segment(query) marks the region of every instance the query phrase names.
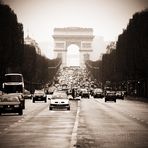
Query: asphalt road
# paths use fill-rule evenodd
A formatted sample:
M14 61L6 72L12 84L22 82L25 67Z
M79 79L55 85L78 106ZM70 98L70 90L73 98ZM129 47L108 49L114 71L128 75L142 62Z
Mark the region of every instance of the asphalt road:
M117 103L111 102L104 102L104 99L92 99L81 99L81 101L71 101L71 111L63 110L57 110L49 111L48 106L49 103L39 102L34 103L30 100L26 100L26 108L22 117L15 114L8 114L0 116L0 148L70 148L74 147L81 148L148 148L148 103L138 101L128 100L117 100Z
M34 103L33 104L31 100L26 100L26 108L24 112L23 116L19 116L16 114L7 114L0 116L0 148L69 148L70 146L72 132L75 121L75 117L77 109L77 102L71 102L71 110L69 111L63 109L61 110L57 110L49 111L49 103L39 102Z
M86 148L148 148L148 104L143 102L126 100L117 100L117 103L111 102L104 102L104 99L92 99L88 100L84 99L81 101L79 118L79 122L77 138L77 147Z

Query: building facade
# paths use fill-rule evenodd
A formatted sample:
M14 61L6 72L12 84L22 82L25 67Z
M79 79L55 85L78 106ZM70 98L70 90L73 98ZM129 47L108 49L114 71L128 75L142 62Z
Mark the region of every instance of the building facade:
M38 43L36 41L29 37L29 35L26 35L28 36L24 39L24 43L28 45L31 45L35 47L36 51L37 54L41 55L41 49L39 47Z

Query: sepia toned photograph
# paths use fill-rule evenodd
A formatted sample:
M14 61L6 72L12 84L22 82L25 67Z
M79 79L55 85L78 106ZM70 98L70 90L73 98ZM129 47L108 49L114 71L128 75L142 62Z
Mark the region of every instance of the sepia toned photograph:
M148 0L0 0L0 148L148 148Z

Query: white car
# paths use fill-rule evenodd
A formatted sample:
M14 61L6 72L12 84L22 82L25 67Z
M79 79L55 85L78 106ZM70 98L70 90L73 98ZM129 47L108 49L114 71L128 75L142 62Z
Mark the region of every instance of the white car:
M60 108L67 108L65 109L70 110L70 103L68 97L66 93L62 91L58 91L54 92L54 93L51 99L50 100L49 110L51 110L55 108L59 109Z
M93 94L94 98L103 98L103 90L101 88L98 88L94 89L94 90Z
M116 97L120 99L124 100L124 91L116 91Z

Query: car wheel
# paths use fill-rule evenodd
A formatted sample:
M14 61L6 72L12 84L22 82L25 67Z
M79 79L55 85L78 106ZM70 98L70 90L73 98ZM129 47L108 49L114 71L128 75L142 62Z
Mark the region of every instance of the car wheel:
M68 107L67 110L70 110L70 107Z
M50 107L49 110L52 110L52 107Z
M107 102L107 99L105 99L105 102Z
M23 115L23 111L22 108L19 112L19 115Z
M113 101L116 102L116 99Z

